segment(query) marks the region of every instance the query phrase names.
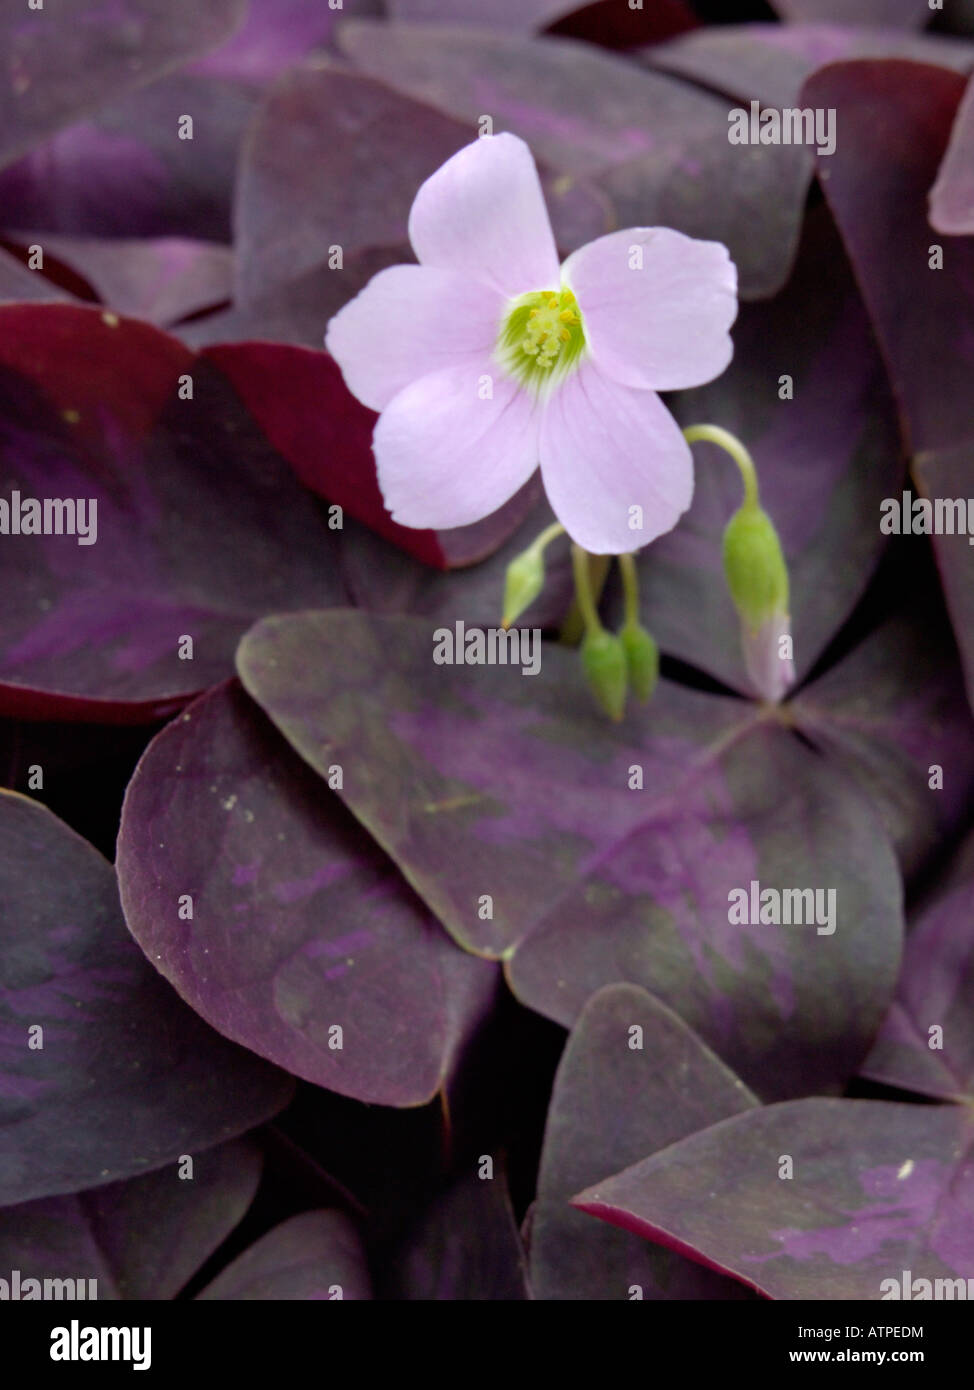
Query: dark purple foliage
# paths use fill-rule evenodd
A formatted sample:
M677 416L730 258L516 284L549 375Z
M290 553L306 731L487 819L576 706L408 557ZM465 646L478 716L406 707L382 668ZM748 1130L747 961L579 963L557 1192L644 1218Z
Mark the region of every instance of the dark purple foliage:
M969 3L932 15L926 0L655 0L343 0L78 0L69 7L0 0L0 499L73 499L78 533L0 535L0 1279L96 1281L100 1300L710 1301L881 1299L890 1279L974 1279L970 1115L974 1097L974 548L964 527L881 526L891 500L974 521L974 20ZM568 544L548 548L546 586L518 621L543 633L541 671L433 662L435 629L499 625L507 566L553 518L537 476L493 515L462 530L408 530L386 512L371 446L377 416L352 395L322 343L329 319L386 267L411 261L408 219L418 185L482 130L484 118L532 146L562 257L617 228L662 225L727 245L741 277L732 365L712 383L664 398L681 426L709 421L735 432L751 450L789 568L796 686L779 706L755 699L721 562L722 534L741 497L740 476L715 445L696 444L694 501L676 528L637 557L643 616L664 657L656 696L615 723L601 715L579 669ZM728 117L751 103L837 113L834 153L807 143L732 144ZM804 925L733 916L734 895L808 890L830 909ZM605 623L618 628L624 597L614 569L596 595Z

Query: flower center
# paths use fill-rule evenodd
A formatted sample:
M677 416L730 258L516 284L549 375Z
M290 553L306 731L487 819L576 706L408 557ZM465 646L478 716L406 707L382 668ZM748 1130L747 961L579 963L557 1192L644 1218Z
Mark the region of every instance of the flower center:
M585 346L581 314L574 293L565 287L558 291L542 291L525 294L514 302L502 326L498 343L500 357L507 369L526 386L539 390L548 383L560 379L575 365Z

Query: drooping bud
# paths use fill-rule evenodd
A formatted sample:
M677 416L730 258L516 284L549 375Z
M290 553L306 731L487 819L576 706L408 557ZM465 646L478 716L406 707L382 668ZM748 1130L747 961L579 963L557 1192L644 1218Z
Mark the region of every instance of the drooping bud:
M742 645L746 668L757 693L763 698L775 702L781 700L795 679L789 616L789 577L779 538L771 519L758 503L748 499L732 517L724 533L723 552L725 575L730 592L741 619Z
M787 569L777 532L769 516L757 503L745 502L733 516L725 529L723 541L723 557L726 580L735 605L743 620L754 630L774 615L788 613L789 583Z
M564 527L556 521L544 529L527 548L508 565L506 575L502 627L507 630L541 593L545 578L545 568L544 553L547 546L558 536L564 534Z
M659 654L657 644L649 632L639 624L625 624L619 634L625 654L629 681L638 700L643 703L648 703L655 689L659 672Z
M540 594L544 586L545 570L543 550L532 545L509 563L506 573L502 625L507 630Z
M628 681L626 652L621 639L603 628L588 630L580 647L582 664L589 684L603 710L614 720L621 720L624 711Z

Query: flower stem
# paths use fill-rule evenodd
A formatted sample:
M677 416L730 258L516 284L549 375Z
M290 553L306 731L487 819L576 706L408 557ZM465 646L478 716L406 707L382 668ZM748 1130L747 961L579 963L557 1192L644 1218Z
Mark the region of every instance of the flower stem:
M634 555L630 552L617 556L624 594L624 626L631 629L637 627L639 620L639 596L638 579Z
M572 547L573 571L578 607L586 632L592 634L602 630L602 625L598 615L592 588L588 552L573 542Z
M507 630L534 601L542 591L545 577L544 550L549 543L565 531L561 523L555 522L542 531L529 546L508 565L506 573L502 623L502 629Z
M717 445L722 448L733 458L741 473L745 494L744 507L749 508L758 508L759 500L757 474L753 460L747 449L733 434L719 426L705 425L692 426L682 431L688 443L707 442Z
M550 542L565 532L565 528L561 523L555 522L541 532L531 544L530 549L537 552L542 552Z

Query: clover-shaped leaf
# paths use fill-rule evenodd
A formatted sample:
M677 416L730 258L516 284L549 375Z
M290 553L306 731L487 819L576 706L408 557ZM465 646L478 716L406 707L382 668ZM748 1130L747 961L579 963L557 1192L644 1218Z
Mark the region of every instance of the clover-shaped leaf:
M349 818L340 803L284 744L236 685L220 687L198 700L151 743L129 787L119 838L119 873L126 920L146 954L198 1013L224 1034L314 1083L371 1103L414 1106L434 1096L464 1041L491 1004L497 970L458 951L395 872ZM192 900L192 917L178 917L178 902L185 894ZM331 781L341 781L343 769L336 763Z
M0 793L0 881L5 908L0 950L0 1029L4 1143L0 1155L0 1205L84 1189L151 1171L244 1132L285 1107L294 1087L289 1077L223 1039L180 1001L136 947L122 920L114 871L95 850L39 804L14 793Z
M946 1281L951 1297L974 1276L971 1236L971 1147L974 1137L969 1108L816 1098L758 1108L713 1125L575 1196L574 1206L731 1275L773 1299L871 1300L923 1296L921 1280L928 1281L925 1297L933 1297L935 1281Z

